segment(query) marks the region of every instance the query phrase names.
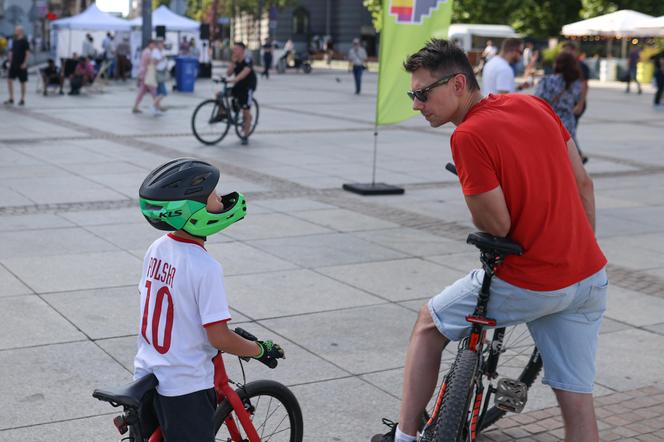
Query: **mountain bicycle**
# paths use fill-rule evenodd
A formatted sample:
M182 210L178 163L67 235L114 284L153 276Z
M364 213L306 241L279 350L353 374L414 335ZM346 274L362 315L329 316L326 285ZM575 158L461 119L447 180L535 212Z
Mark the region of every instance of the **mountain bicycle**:
M231 442L303 442L303 417L298 401L291 391L285 386L275 381L267 380L260 380L247 383L242 361L248 361L252 358L239 357L244 382L239 383L229 379L220 352L213 360L215 368L214 383L218 401L213 420L216 439ZM130 433L120 441L135 442L160 442L164 439L153 407L153 401L158 381L153 373L125 386L109 389L95 389L92 396L97 399L110 403L113 407L123 406L123 413L112 420L121 435ZM235 332L246 339L257 341L256 337L241 328L236 328ZM277 367L277 360L273 360L267 365L271 368ZM231 384L238 388L233 389Z
M194 136L202 143L212 145L219 143L226 135L232 125L235 129L236 134L244 141L253 133L257 125L259 116L259 105L255 98L251 97L251 108L252 120L249 132L244 135L244 116L237 100L231 94L231 89L226 78L213 78L213 83L223 85L222 90L216 93L214 99L205 100L196 107L191 119L191 125Z
M490 297L490 285L497 268L508 255L522 255L523 249L510 239L495 237L487 233L478 232L468 235L467 243L474 245L480 250L480 260L485 273L474 312L465 319L472 324L470 335L459 343L457 355L449 370L443 379L433 410L417 439L422 442L475 441L482 430L491 426L508 412L521 413L526 403L528 390L538 376L542 368L541 356L525 326L501 327L493 329L491 340L487 339L487 327L496 327L496 321L490 318L487 308ZM456 174L454 164L448 163L446 169ZM490 406L492 395L495 403Z

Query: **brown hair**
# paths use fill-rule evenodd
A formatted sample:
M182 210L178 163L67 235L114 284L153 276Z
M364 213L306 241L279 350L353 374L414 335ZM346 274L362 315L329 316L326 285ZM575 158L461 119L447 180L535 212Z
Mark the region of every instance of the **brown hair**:
M479 90L480 88L472 68L468 59L463 51L455 45L446 40L440 39L431 39L426 45L417 52L410 55L404 63L404 68L407 72L412 73L422 68L441 76L454 73L462 73L466 78L469 91Z
M512 51L519 50L523 44L521 39L516 38L507 38L502 42L501 47L501 52L503 53L507 53Z
M565 86L567 90L572 83L580 78L581 76L580 68L576 59L571 53L565 52L561 52L556 58L554 64L554 73L561 74L565 82Z

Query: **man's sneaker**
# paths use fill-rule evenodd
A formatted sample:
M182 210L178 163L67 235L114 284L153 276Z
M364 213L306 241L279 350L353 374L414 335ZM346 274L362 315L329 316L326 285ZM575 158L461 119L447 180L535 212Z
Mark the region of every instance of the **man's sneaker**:
M247 137L243 137L242 139L241 137L241 145L248 145L248 139Z
M395 438L395 435L397 427L397 423L383 417L382 422L391 429L385 434L376 434L371 438L370 442L394 442Z

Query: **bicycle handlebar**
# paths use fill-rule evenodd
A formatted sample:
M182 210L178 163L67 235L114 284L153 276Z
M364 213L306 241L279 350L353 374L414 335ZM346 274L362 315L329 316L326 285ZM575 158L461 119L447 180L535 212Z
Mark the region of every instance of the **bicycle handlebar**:
M455 175L458 175L456 168L454 164L450 162L448 162L444 168Z

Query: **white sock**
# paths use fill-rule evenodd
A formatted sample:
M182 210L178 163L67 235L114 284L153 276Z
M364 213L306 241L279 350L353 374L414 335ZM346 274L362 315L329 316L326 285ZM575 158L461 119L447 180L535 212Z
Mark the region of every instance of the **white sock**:
M395 433L395 437L394 441L397 442L412 442L416 441L416 436L414 436L408 435L402 432L398 426Z

